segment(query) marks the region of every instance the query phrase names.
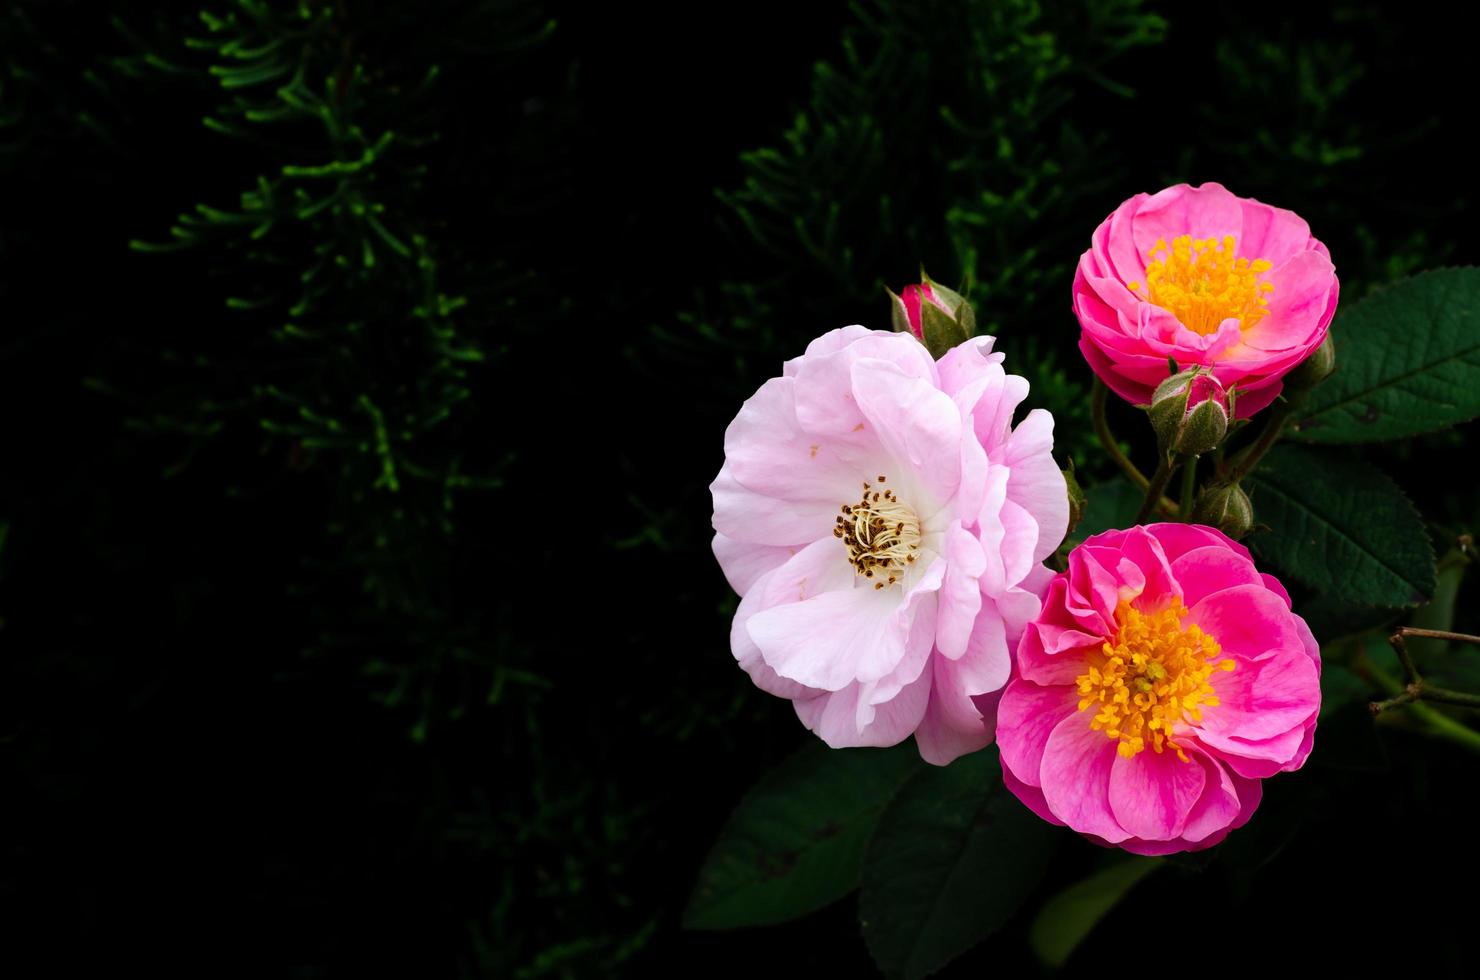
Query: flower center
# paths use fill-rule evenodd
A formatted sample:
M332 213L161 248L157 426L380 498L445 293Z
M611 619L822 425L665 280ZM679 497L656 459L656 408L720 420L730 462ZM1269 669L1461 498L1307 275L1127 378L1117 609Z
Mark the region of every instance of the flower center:
M1195 625L1183 626L1182 619L1188 613L1179 598L1161 612L1146 614L1122 601L1116 609L1117 634L1086 658L1086 671L1077 678L1080 712L1094 705L1098 709L1089 726L1118 742L1118 754L1130 759L1150 745L1158 754L1169 746L1183 762L1188 758L1172 738L1175 725L1185 717L1199 723L1202 709L1220 703L1208 681L1214 670L1233 671L1236 663L1230 659L1214 660L1222 652L1219 644Z
M847 548L849 559L859 575L874 581L874 589L880 589L895 584L908 566L916 561L921 536L919 521L913 510L899 501L892 490L883 487L887 477L881 475L877 478L878 488L864 481L862 499L857 503L843 505L833 535L841 539Z
M1253 327L1267 314L1268 296L1275 288L1271 283L1259 281L1258 276L1273 267L1268 260L1236 257L1236 236L1228 235L1220 239L1192 239L1188 234L1175 238L1170 246L1160 238L1148 253L1146 292L1148 301L1173 313L1183 325L1202 335L1214 333L1225 319L1237 318L1241 331ZM1129 289L1140 292L1142 285L1137 282L1130 282Z

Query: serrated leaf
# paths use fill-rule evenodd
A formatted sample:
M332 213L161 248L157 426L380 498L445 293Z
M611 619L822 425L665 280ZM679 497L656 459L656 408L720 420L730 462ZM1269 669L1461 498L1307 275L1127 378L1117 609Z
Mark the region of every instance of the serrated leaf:
M859 912L863 934L877 965L890 977L915 978L926 976L986 937L1008 920L1037 883L1059 837L1053 828L1022 805L1002 784L1000 765L994 748L961 758L946 768L927 768L908 780L885 811L866 851Z
M1046 902L1035 918L1029 930L1029 943L1040 960L1051 967L1061 967L1104 916L1114 908L1134 886L1163 864L1158 858L1127 857L1069 887Z
M1283 444L1272 449L1249 484L1256 521L1271 528L1248 539L1261 557L1321 592L1353 602L1386 607L1410 606L1428 601L1435 589L1435 559L1421 519L1398 485L1374 467L1341 452Z
M810 742L758 782L738 805L702 866L684 916L685 928L710 930L772 924L796 918L826 906L857 888L866 844L885 805L909 775L924 766L912 742L889 749L831 749L819 741Z
M1335 373L1307 395L1298 419L1291 425L1291 437L1304 442L1349 444L1392 440L1438 429L1480 416L1480 268L1454 268L1429 271L1382 289L1339 315L1333 330L1337 356Z

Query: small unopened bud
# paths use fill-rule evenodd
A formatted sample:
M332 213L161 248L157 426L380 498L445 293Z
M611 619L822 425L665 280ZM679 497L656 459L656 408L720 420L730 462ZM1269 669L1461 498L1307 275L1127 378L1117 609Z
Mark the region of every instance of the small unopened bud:
M1253 509L1247 494L1236 484L1214 483L1203 490L1196 500L1191 515L1191 522L1216 528L1235 540L1242 538L1253 525Z
M1147 412L1157 436L1158 446L1164 454L1174 452L1200 456L1216 448L1227 434L1231 412L1230 396L1221 384L1202 368L1192 368L1169 377L1156 388Z
M1322 344L1285 377L1285 385L1296 392L1315 387L1332 374L1336 366L1336 357L1332 337L1328 334Z
M908 285L897 295L890 291L893 329L898 332L909 332L922 341L937 359L975 334L975 311L961 294L935 283L922 273L922 283Z

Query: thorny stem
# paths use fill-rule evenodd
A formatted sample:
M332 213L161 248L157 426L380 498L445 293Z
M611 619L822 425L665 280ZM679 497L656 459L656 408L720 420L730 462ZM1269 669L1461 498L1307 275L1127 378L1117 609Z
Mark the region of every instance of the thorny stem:
M1193 505L1196 486L1196 476L1198 457L1194 455L1183 456L1184 469L1179 504L1179 517L1184 523L1189 521Z
M1136 517L1134 523L1138 524L1146 520L1162 501L1162 494L1169 483L1177 465L1173 457L1169 455L1164 455L1146 491L1146 496Z
M1404 686L1401 692L1383 702L1373 702L1369 706L1374 715L1398 706L1422 700L1430 702L1480 709L1480 695L1452 690L1431 685L1422 678L1405 642L1408 637L1432 639L1480 645L1480 637L1442 630L1402 627L1395 631L1389 639L1404 671Z
M1480 733L1419 702L1410 704L1408 710L1398 715L1385 715L1385 719L1411 718L1421 723L1430 735L1448 740L1472 752L1480 753ZM1365 672L1381 686L1390 691L1401 691L1401 684L1368 660L1365 664Z
M1254 443L1233 457L1229 471L1221 477L1230 484L1236 484L1251 472L1280 437L1287 423L1294 414L1299 395L1292 395L1277 404L1271 411L1264 428Z
M1104 450L1137 488L1145 493L1151 482L1121 450L1109 426L1106 411L1108 388L1097 376L1092 389L1091 408L1093 424L1098 438ZM1175 503L1163 497L1157 504L1158 511L1167 517L1175 514Z
M1096 433L1105 451L1140 490L1145 491L1150 482L1121 450L1110 429L1106 414L1106 405L1108 388L1097 376L1094 382L1091 403L1092 418Z

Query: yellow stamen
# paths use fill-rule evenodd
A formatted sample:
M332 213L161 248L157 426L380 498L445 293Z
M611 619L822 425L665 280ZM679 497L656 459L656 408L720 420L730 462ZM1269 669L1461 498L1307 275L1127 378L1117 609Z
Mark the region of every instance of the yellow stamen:
M1230 671L1236 668L1233 659L1216 660L1222 647L1195 624L1183 626L1187 611L1179 598L1158 613L1145 613L1122 601L1116 611L1117 635L1086 657L1086 671L1077 678L1080 712L1096 706L1089 727L1119 742L1118 754L1130 759L1149 746L1158 754L1169 748L1185 763L1187 756L1173 738L1176 726L1185 719L1200 723L1203 709L1214 707L1220 703L1208 679L1215 670Z
M920 522L913 510L899 501L892 490L882 487L887 478L878 476L879 488L863 482L863 497L858 503L842 506L833 534L844 541L851 562L858 574L872 581L875 589L882 589L901 580L907 567L915 563L921 538Z
M1268 297L1275 287L1270 283L1260 281L1259 276L1273 268L1269 260L1238 257L1236 237L1228 234L1221 239L1193 239L1187 234L1174 239L1170 246L1160 238L1147 254L1146 283L1146 300L1173 313L1183 325L1202 335L1215 332L1224 320L1236 317L1242 331L1251 328L1267 314ZM1132 290L1140 292L1141 283L1127 283Z

